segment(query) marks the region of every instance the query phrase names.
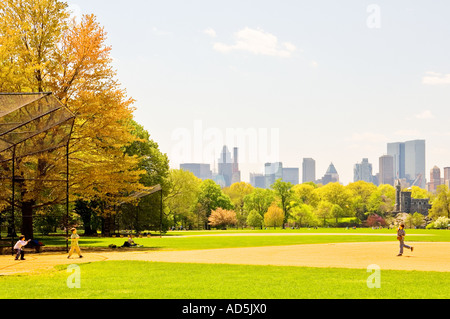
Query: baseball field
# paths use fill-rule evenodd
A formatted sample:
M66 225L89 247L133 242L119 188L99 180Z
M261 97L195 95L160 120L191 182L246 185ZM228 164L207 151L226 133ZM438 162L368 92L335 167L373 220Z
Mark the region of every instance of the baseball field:
M407 243L414 247L414 251L406 250L402 257L397 256L399 249L395 231L375 229L306 229L301 230L243 231L191 232L172 232L162 237L134 238L141 248L107 248L112 244L120 247L126 238L82 238L79 243L84 257L79 259L76 254L69 260L66 253L46 251L40 254L27 253L25 261L15 261L11 255L0 257L0 299L224 299L448 299L450 295L450 231L424 230L407 230ZM49 241L54 247L65 244L55 239Z

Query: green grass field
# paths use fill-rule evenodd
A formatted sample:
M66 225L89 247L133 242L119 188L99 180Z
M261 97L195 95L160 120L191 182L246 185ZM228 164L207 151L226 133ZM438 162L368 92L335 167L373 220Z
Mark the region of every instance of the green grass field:
M0 276L0 298L5 299L198 299L448 299L450 295L450 276L443 272L405 271L385 270L381 272L381 289L371 289L367 288L368 271L359 269L319 268L208 264L161 263L137 261L107 261L81 265L81 289L68 289L66 281L69 275L66 266L58 266L53 270L31 275ZM339 229L295 230L278 230L260 231L170 232L167 237L135 238L137 242L148 248L174 250L269 246L321 243L387 241L395 241L395 231L364 229L351 230ZM424 230L407 230L408 241L450 242L450 231ZM80 246L105 247L111 244L121 245L126 238L82 238ZM307 236L244 236L249 232L268 235L275 233L327 233L327 235ZM65 245L64 239L52 238L44 238L48 245ZM201 236L207 234L220 234L222 233L242 234L242 236ZM351 234L353 233L367 234L343 236L338 233ZM375 236L378 234L392 234L392 236Z
M405 271L383 271L381 275L381 289L368 289L367 279L370 274L363 270L332 268L328 269L293 267L185 264L119 261L110 261L81 265L81 289L68 289L66 283L68 275L65 267L57 267L56 271L31 276L26 275L7 277L0 277L0 298L29 299L171 299L429 299L447 299L450 295L450 277L448 273Z
M364 229L341 229L328 228L324 229L309 229L295 230L289 229L283 230L279 229L273 230L244 230L214 231L170 232L161 239L156 235L150 238L134 238L135 242L141 245L145 248L175 250L212 249L223 248L254 247L311 244L357 242L396 241L396 234L395 230L382 229L380 230ZM407 241L438 242L450 242L450 231L442 230L407 230ZM119 246L123 245L126 238L113 238L91 237L86 238L81 235L80 244L83 247L101 247L105 248L112 244ZM39 239L44 242L47 246L65 246L65 239L61 237L43 237ZM325 236L244 236L247 234L328 234ZM242 234L242 236L215 236L201 237L208 235L219 235L222 234L232 234L237 235ZM358 235L352 234L364 234L364 236ZM381 234L390 236L378 236Z

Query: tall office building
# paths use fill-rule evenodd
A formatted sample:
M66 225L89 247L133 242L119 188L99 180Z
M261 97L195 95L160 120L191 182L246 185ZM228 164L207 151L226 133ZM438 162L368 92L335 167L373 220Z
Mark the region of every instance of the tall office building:
M294 185L300 184L299 183L299 168L283 168L283 176L282 178L284 182L288 182Z
M283 165L280 161L275 163L266 163L265 166L265 185L267 189L271 188L271 187L275 182L276 180L284 178L283 177Z
M393 156L394 164L393 163L394 174L394 178L397 179L403 179L406 177L405 174L405 143L399 142L395 143L389 143L387 146L387 155Z
M201 179L204 180L208 179L212 179L212 172L210 166L210 164L204 164L190 163L180 164L180 169L188 171L193 173L196 177Z
M265 175L263 174L250 173L250 183L253 187L265 189L266 188Z
M233 160L232 177L231 184L238 183L242 182L241 181L241 173L239 169L238 154L238 148L234 148Z
M317 181L316 180L316 163L314 159L310 158L305 158L303 159L302 170L302 183L313 182Z
M361 163L359 163L355 164L354 171L354 182L360 181L364 181L370 183L374 182L373 181L373 175L372 171L373 171L372 165L367 158L364 158Z
M443 179L441 179L441 170L436 166L435 166L431 169L430 174L430 182L427 184L429 193L430 192L436 192L438 186L442 184L443 184Z
M450 167L445 167L444 170L444 184L448 186L450 189Z
M218 175L214 178L219 181L221 186L228 187L233 183L240 182L240 174L238 160L238 150L236 147L234 150L234 158L232 158L227 146L224 146L220 156L218 160Z
M425 140L416 140L412 141L405 142L405 176L407 180L409 180L411 185L419 186L425 190L426 184L426 175L425 171L426 161L426 151Z
M385 184L394 186L394 157L390 155L385 155L381 157L380 156L379 165L379 185L381 185Z
M426 153L425 140L415 140L406 142L390 143L387 146L387 155L393 156L393 169L394 179L403 179L411 186L418 186L422 188L426 188L426 177L425 170L426 158L425 151Z
M333 163L331 163L322 179L319 180L315 183L319 184L326 185L330 183L338 183L339 181L339 175Z

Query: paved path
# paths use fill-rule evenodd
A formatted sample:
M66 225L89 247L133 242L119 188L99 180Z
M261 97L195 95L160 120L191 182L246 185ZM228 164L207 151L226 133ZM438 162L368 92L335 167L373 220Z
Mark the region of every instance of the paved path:
M74 256L68 260L66 255L56 254L26 255L27 261L14 261L12 256L0 256L0 275L37 272L59 265L104 261L125 260L180 263L237 264L315 267L352 268L367 269L368 265L376 264L382 269L450 272L450 243L436 243L424 242L410 243L416 248L413 254L407 249L403 257L396 257L398 250L398 242L378 242L374 243L353 243L319 244L287 246L239 248L181 251L149 251L84 253L85 258L81 259Z

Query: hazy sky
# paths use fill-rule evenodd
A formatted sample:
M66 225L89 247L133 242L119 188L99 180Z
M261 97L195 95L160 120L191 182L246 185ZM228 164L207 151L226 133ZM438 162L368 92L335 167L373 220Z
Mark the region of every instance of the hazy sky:
M168 154L173 168L179 168L180 162L205 162L213 164L227 138L253 136L236 142L240 148L242 179L249 182L249 172L262 172L266 161L279 159L288 167L301 167L303 157L313 157L317 163L317 179L323 176L329 164L333 161L344 184L353 182L353 165L367 157L374 166L374 174L378 172L378 159L387 152L386 143L419 139L427 140L427 180L434 164L442 168L450 165L450 2L446 0L422 1L344 1L234 1L73 0L69 2L75 13L94 13L106 30L120 81L136 102L136 120L148 130L163 152Z

